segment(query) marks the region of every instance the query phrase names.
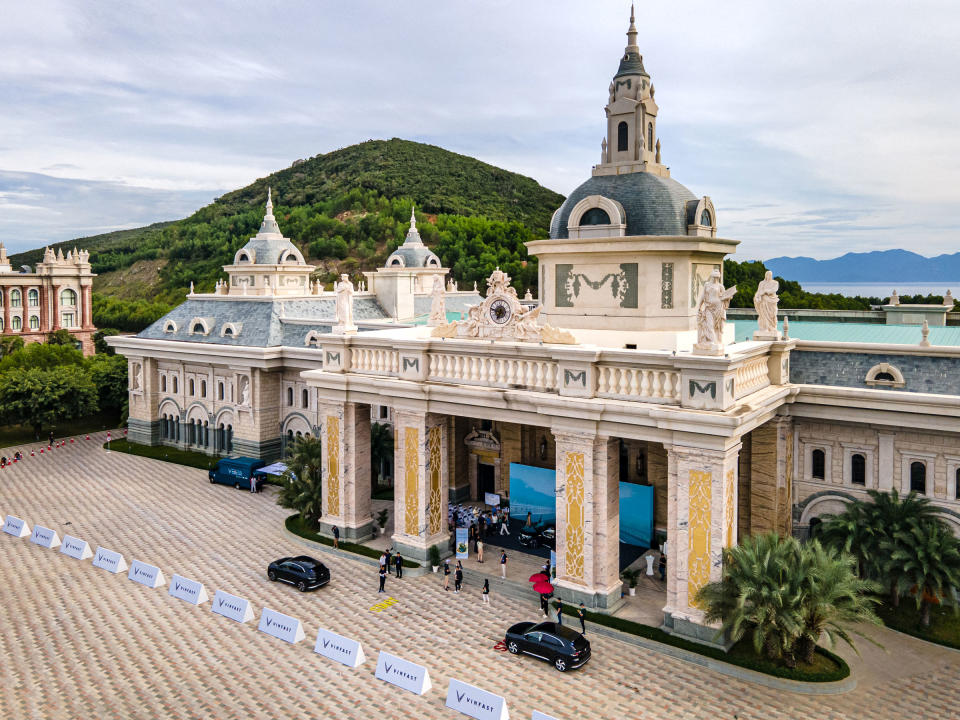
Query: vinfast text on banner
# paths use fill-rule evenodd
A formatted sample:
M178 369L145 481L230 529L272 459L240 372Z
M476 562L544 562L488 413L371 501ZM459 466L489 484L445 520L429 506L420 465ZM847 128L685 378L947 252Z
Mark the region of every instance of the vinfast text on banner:
M356 668L366 660L360 642L342 636L320 627L313 652L350 667Z
M306 638L300 620L265 607L262 611L261 618L258 626L258 630L289 643L294 644Z
M64 535L60 550L61 553L78 560L83 560L92 557L92 552L87 542L75 537L68 535Z
M128 579L151 588L156 588L165 584L165 579L160 569L155 566L149 565L138 560L133 560L128 575Z
M13 516L7 515L2 530L6 533L19 538L28 537L31 533L30 528L26 525L25 521Z
M432 687L427 669L423 666L408 661L380 650L375 676L379 679L418 695L422 695L429 691Z
M127 569L127 565L122 554L107 549L102 547L98 547L94 556L93 563L94 566L108 571L112 573L119 573Z
M233 595L221 590L217 590L212 605L211 610L216 613L233 620L243 623L253 619L254 613L247 600Z
M56 532L43 526L35 525L29 539L33 543L46 548L54 548L60 545L61 541Z
M209 600L209 598L202 583L174 574L171 579L168 593L169 595L187 602L194 605L198 605Z
M508 720L508 715L505 699L502 697L455 679L451 678L449 682L446 703L447 707L479 720Z

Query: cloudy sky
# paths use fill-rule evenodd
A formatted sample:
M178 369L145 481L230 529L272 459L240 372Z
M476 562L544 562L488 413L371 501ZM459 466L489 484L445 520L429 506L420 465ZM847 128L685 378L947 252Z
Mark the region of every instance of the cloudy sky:
M0 32L0 237L11 250L184 216L218 196L300 159L371 138L400 137L433 143L527 175L564 194L586 179L599 154L607 87L625 43L629 4L620 0L314 0L284 3L196 0L67 2L32 0L28 3L5 2ZM678 181L714 199L723 236L740 239L739 259L792 255L831 257L848 251L903 247L929 255L959 251L960 115L956 69L960 63L960 8L955 1L730 0L726 2L682 1L638 6L639 45L657 90L663 156Z

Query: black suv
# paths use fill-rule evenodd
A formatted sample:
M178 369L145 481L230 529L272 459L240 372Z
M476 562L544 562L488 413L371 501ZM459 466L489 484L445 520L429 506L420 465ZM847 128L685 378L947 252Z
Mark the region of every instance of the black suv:
M555 525L539 525L535 527L527 526L522 527L518 536L518 540L521 545L532 548L543 547L555 549Z
M330 570L319 561L308 556L298 556L278 559L269 564L267 573L269 580L286 582L296 586L302 592L318 588L330 582Z
M591 653L590 643L582 635L571 628L552 622L543 622L536 624L529 622L523 622L512 626L506 632L505 643L508 650L513 654L526 653L552 663L557 670L563 672L569 669L581 667L589 660Z

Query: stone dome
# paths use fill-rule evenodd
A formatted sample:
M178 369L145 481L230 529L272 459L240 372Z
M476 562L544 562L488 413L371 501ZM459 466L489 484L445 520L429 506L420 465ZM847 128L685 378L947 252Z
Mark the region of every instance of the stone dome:
M394 251L387 259L385 267L426 268L441 268L441 262L438 256L426 247L417 230L414 212L412 208L410 226L403 244Z
M695 206L698 199L689 189L672 179L647 172L635 172L621 175L601 175L592 177L573 191L553 216L550 229L550 239L568 239L568 220L572 210L581 200L589 196L598 195L617 202L622 206L626 219L626 236L650 235L671 236L686 236L688 232L688 206L692 200Z

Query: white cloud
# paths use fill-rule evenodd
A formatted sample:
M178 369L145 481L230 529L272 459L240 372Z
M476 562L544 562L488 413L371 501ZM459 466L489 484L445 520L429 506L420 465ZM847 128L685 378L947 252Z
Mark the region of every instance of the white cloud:
M130 223L169 218L173 209L246 183L299 159L374 137L404 137L435 143L535 177L548 187L567 193L589 175L604 129L602 105L625 40L627 2L538 1L466 3L441 0L269 3L107 1L93 4L38 0L9 6L0 25L0 80L6 92L0 111L0 171L45 173L65 180L110 182L122 212L129 187ZM656 84L665 157L676 179L716 201L724 235L742 239L739 256L773 256L795 247L823 257L853 250L908 246L929 254L957 249L953 190L960 182L959 100L952 75L960 57L960 10L953 1L919 0L907 5L815 0L799 3L693 1L679 4L640 4L637 23L647 68ZM50 196L59 218L42 230L64 240L92 224ZM24 247L40 244L27 224L18 234ZM125 223L115 215L103 227Z

